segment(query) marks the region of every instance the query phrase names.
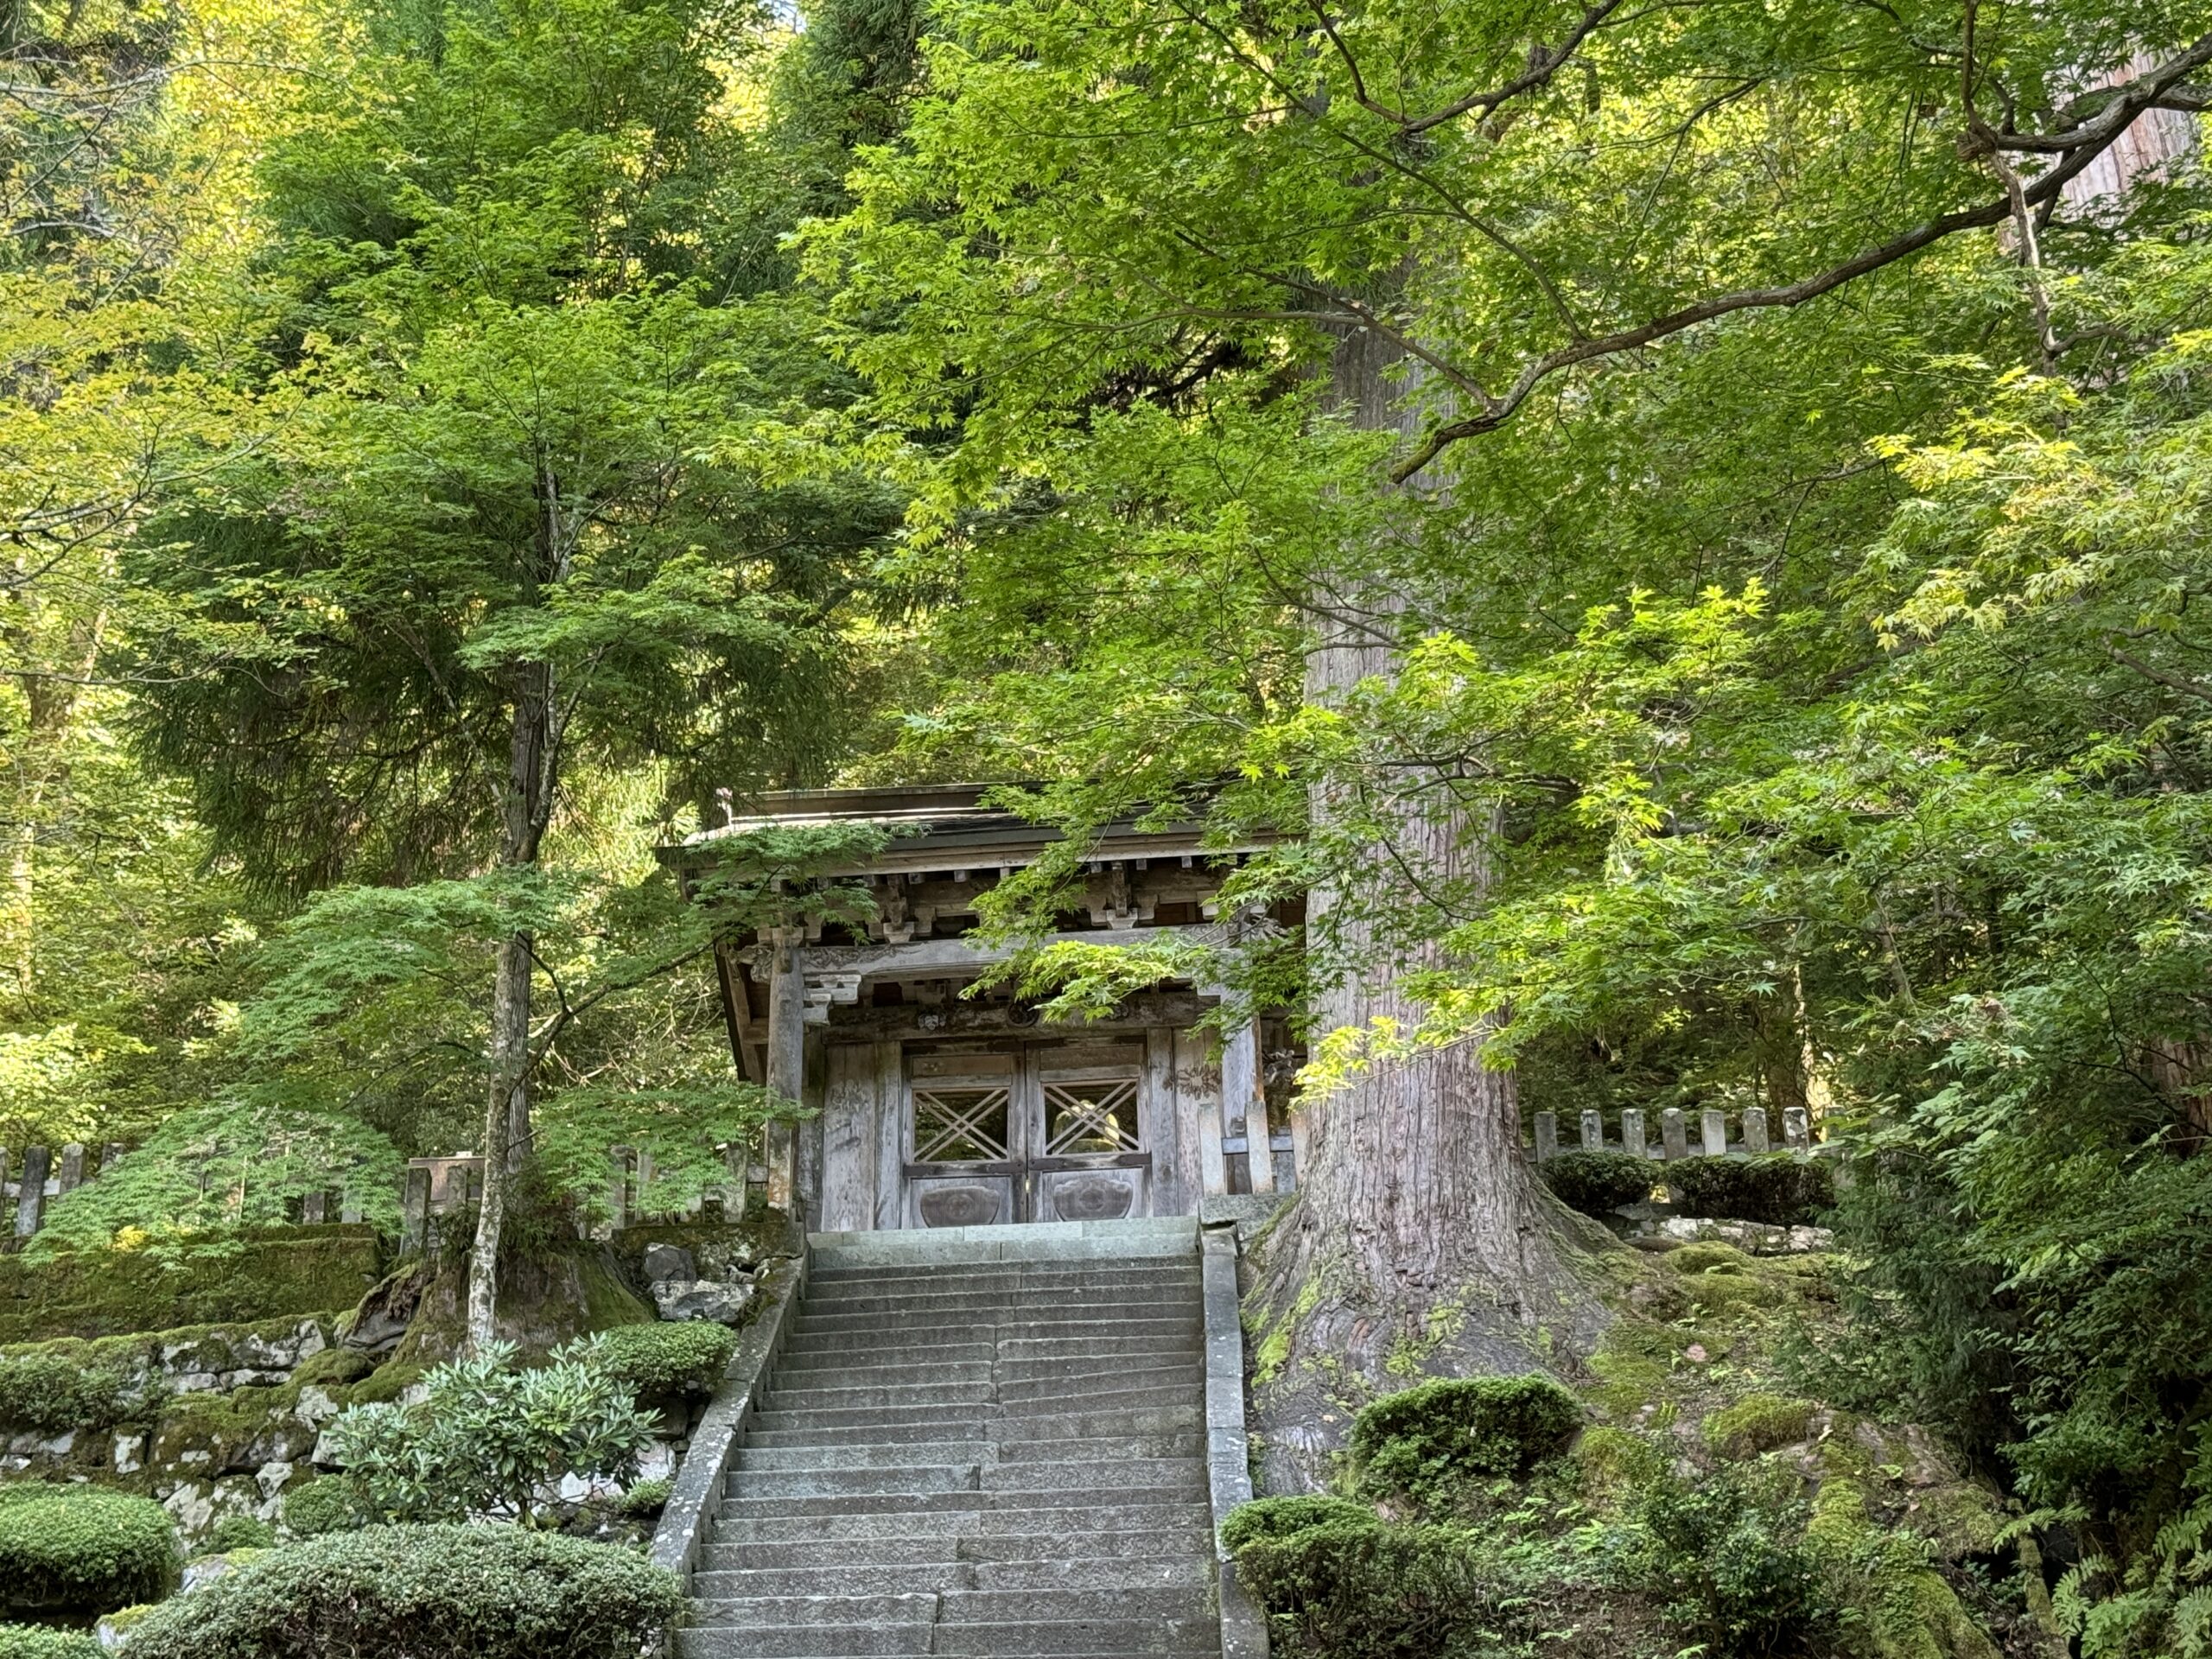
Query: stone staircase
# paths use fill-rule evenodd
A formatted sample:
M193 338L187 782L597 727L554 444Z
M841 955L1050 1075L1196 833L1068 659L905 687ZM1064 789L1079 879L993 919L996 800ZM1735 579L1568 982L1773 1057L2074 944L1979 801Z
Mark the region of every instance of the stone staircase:
M679 1637L679 1659L861 1659L861 1656L951 1655L1009 1659L1219 1659L1223 1652L1207 1470L1200 1259L1192 1222L1100 1224L818 1236L797 1317L745 1434L693 1584L694 1618Z

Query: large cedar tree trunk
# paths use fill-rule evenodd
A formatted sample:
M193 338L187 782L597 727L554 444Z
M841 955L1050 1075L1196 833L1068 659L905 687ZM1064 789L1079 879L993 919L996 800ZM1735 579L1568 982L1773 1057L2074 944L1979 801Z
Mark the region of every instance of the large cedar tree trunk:
M1257 1327L1255 1398L1263 1442L1263 1488L1278 1493L1319 1486L1353 1411L1370 1396L1403 1385L1408 1368L1441 1376L1531 1370L1539 1331L1589 1330L1598 1315L1571 1262L1585 1231L1538 1186L1522 1155L1515 1077L1484 1065L1473 1042L1377 1065L1335 1096L1301 1109L1300 1193L1259 1245L1248 1314ZM1481 891L1494 824L1472 819L1435 773L1391 768L1380 803L1370 785L1364 807L1388 824L1361 871L1359 900L1325 881L1308 895L1309 938L1349 970L1323 979L1314 1008L1321 1031L1387 1019L1410 1028L1422 1012L1400 988L1404 976L1443 961L1433 942L1389 940L1376 932L1375 883ZM1395 672L1390 620L1404 607L1392 593L1337 593L1314 623L1318 643L1306 672L1309 700L1337 704L1363 679ZM1370 334L1344 340L1332 363L1334 399L1363 426L1399 428L1404 385L1384 376L1392 357ZM1310 802L1317 825L1341 817L1339 785L1317 785Z

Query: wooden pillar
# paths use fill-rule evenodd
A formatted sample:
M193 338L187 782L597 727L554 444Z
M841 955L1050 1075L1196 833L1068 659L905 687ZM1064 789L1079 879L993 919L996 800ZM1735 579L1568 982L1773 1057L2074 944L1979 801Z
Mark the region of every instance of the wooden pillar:
M905 1222L904 1166L909 1147L906 1085L902 1045L894 1040L873 1045L878 1126L874 1226L880 1230L899 1228Z
M1207 1033L1187 1027L1175 1030L1173 1039L1175 1085L1179 1113L1185 1128L1194 1132L1200 1196L1224 1195L1228 1190L1224 1140L1222 1104L1217 1068L1212 1064Z
M1271 1194L1275 1191L1268 1116L1255 1026L1247 1020L1230 1027L1224 1035L1221 1064L1221 1113L1231 1127L1240 1116L1244 1123L1250 1192L1255 1194Z
M803 1100L804 1079L804 991L800 928L774 929L766 1065L766 1088L779 1100L796 1105ZM765 1137L768 1205L789 1216L798 1216L796 1122L789 1116L779 1116L768 1123Z
M47 1147L33 1146L25 1150L15 1227L16 1236L26 1238L35 1234L43 1223L44 1188L50 1167L50 1155Z

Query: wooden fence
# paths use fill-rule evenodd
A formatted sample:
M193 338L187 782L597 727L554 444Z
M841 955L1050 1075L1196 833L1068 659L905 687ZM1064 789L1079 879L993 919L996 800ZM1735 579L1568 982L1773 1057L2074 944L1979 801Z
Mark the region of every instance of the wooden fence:
M1580 1113L1580 1145L1567 1150L1623 1153L1665 1162L1693 1156L1745 1158L1781 1150L1808 1157L1820 1155L1838 1143L1815 1141L1809 1114L1802 1107L1784 1108L1782 1113L1782 1141L1778 1147L1771 1140L1769 1109L1753 1106L1736 1115L1737 1139L1730 1139L1730 1114L1720 1109L1702 1109L1699 1114L1697 1145L1691 1146L1688 1116L1681 1109L1669 1108L1658 1114L1659 1140L1649 1140L1647 1113L1636 1108L1619 1112L1619 1141L1608 1141L1603 1114L1594 1109ZM1541 1110L1534 1116L1534 1160L1541 1163L1560 1154L1557 1114Z

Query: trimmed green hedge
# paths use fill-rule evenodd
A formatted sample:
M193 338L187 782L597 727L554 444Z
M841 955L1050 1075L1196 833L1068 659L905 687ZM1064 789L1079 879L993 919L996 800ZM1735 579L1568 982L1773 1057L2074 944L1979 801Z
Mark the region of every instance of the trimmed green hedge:
M1281 1540L1319 1526L1332 1524L1354 1525L1374 1524L1378 1518L1371 1507L1351 1499L1328 1496L1288 1496L1250 1500L1234 1510L1222 1524L1222 1541L1232 1554L1254 1542Z
M623 1325L603 1332L603 1366L636 1397L713 1392L726 1371L737 1343L734 1332L722 1325L703 1321L683 1321Z
M0 1624L0 1659L108 1659L105 1651L95 1637L79 1632L44 1626Z
M1516 1376L1440 1380L1416 1386L1370 1404L1354 1419L1349 1444L1364 1490L1381 1494L1405 1493L1425 1503L1449 1497L1460 1484L1470 1479L1516 1478L1564 1451L1582 1424L1582 1409L1575 1396L1548 1376L1532 1374Z
M380 1245L375 1228L365 1225L270 1229L197 1241L177 1252L73 1250L35 1261L19 1255L0 1255L0 1344L30 1343L59 1337L99 1338L190 1325L247 1323L284 1316L302 1316L353 1306L381 1274Z
M1660 1177L1652 1161L1625 1152L1574 1151L1560 1154L1538 1166L1540 1176L1565 1205L1585 1214L1603 1219L1618 1207L1649 1199Z
M0 1356L0 1432L29 1430L47 1434L104 1429L125 1420L148 1402L121 1370L111 1366L83 1366L58 1353Z
M162 1505L149 1499L88 1486L62 1486L32 1483L0 1487L0 1611L60 1611L95 1613L157 1599L171 1592L178 1580L181 1562L171 1517Z
M296 1536L303 1538L354 1529L365 1525L369 1518L366 1498L356 1481L343 1475L321 1477L294 1484L287 1491L283 1502L282 1516L284 1527Z
M149 1615L130 1637L130 1659L352 1659L359 1655L405 1656L405 1659L632 1659L650 1637L676 1619L683 1600L677 1580L632 1551L550 1534L497 1526L380 1526L320 1537L274 1550Z
M1679 1160L1666 1166L1664 1179L1677 1191L1682 1208L1699 1217L1748 1221L1783 1226L1810 1224L1835 1204L1834 1173L1830 1164L1783 1153L1745 1159L1696 1158Z
M1279 1535L1251 1537L1233 1552L1239 1579L1256 1603L1270 1616L1278 1649L1327 1656L1327 1659L1438 1659L1438 1656L1525 1651L1519 1642L1537 1633L1522 1628L1516 1601L1500 1594L1461 1533L1446 1527L1383 1524L1370 1513L1363 1519L1331 1519Z

